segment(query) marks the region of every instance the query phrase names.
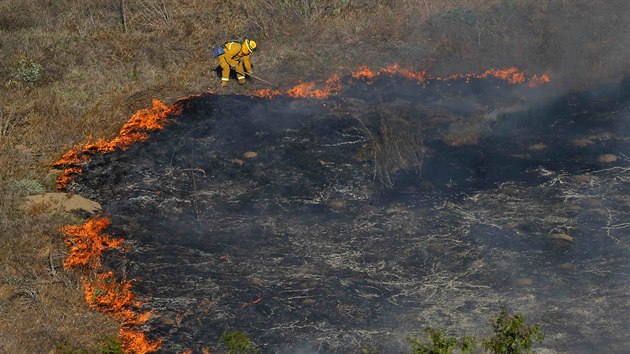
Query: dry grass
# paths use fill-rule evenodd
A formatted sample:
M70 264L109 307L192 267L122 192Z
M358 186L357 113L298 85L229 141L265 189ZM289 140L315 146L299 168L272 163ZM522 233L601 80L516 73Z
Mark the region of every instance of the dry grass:
M59 344L66 343L78 348L89 348L116 332L117 325L110 320L90 310L85 306L79 279L74 274L63 271L62 264L65 254L65 246L57 234L57 228L65 223L78 221L67 215L56 215L46 214L36 208L27 211L21 210L19 202L25 193L16 190L3 183L0 189L1 196L0 201L0 255L0 315L3 319L0 323L0 331L3 335L0 341L0 353L31 353L48 352Z
M552 71L553 79L575 88L629 74L630 4L625 0L570 1L556 0L462 0L458 1L406 0L351 1L333 0L236 0L227 5L223 2L168 0L58 0L0 0L0 171L1 241L0 308L2 315L0 352L46 352L57 343L67 340L85 346L104 333L114 333L114 328L105 318L87 311L81 302L77 279L58 268L51 275L49 253L57 267L64 253L56 228L67 220L61 216L29 215L15 209L20 194L8 188L17 179L35 179L50 191L54 188L48 165L71 146L91 138L111 137L131 113L148 106L154 96L170 102L179 97L217 87L209 48L229 38L247 35L258 40L261 48L253 57L256 73L287 88L297 82L325 78L333 72L349 70L366 63L375 68L397 62L412 69L426 68L438 74L516 65L533 72ZM16 73L20 62L42 65L42 77L32 83ZM377 145L388 151L397 151L395 140L380 140ZM398 166L382 159L383 172Z
M414 118L413 113L403 108L388 108L380 107L376 113L379 117L377 126L371 127L367 125L360 119L359 122L365 136L369 139L369 143L359 153L358 159L367 159L373 161L374 172L373 176L378 185L385 188L393 188L396 174L401 171L413 172L419 175L422 169L425 154L424 139L424 130L419 119Z

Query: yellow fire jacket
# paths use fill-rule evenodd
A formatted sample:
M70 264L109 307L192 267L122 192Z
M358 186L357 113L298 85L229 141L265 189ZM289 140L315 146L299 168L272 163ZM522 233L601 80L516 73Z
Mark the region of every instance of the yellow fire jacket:
M225 53L219 56L219 64L222 69L222 81L229 81L229 77L230 69L232 68L236 70L239 81L245 79L244 73L252 73L251 63L249 58L249 54L245 54L241 43L235 42L227 42L223 47Z

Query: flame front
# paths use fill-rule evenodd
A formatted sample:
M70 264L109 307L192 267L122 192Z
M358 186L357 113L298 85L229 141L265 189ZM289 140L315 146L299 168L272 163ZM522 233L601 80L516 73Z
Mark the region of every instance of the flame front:
M310 98L322 99L326 98L332 94L340 92L343 87L340 76L338 75L332 75L325 83L325 88L321 89L315 89L316 84L312 83L301 83L295 86L287 91L287 95L295 98L299 97Z
M62 156L63 157L52 165L55 167L65 167L64 171L57 180L57 188L61 190L65 189L73 180L75 175L82 172L78 166L88 161L93 153L108 153L118 150L126 150L134 143L148 140L150 136L147 132L163 129L167 121L169 116L179 113L180 107L177 105L169 106L154 98L152 108L140 110L127 121L120 130L118 136L110 141L101 139L93 143L78 145Z
M540 76L534 75L528 79L526 73L515 67L504 69L490 69L478 74L456 74L443 77L431 77L425 70L417 71L402 68L397 64L393 64L375 71L371 69L366 65L362 65L357 69L351 72L350 76L352 79L370 82L372 80L381 75L399 75L423 84L432 80L439 81L446 81L462 79L468 81L474 79L483 79L491 77L506 81L510 84L521 84L527 82L530 87L535 87L550 82L550 78L548 72ZM298 84L284 92L285 95L295 98L305 98L324 99L333 94L339 93L343 88L340 76L335 74L325 82L325 88L317 89L317 84L312 82ZM280 90L263 89L255 91L254 96L264 98L270 99L283 94Z
M96 217L81 225L72 225L64 226L60 231L66 236L65 241L70 247L70 254L63 263L66 269L74 268L83 271L82 282L85 293L85 301L90 308L109 315L115 318L121 322L119 337L125 353L135 353L142 354L155 351L162 345L162 340L151 342L147 339L145 334L133 328L144 323L152 316L150 312L137 313L142 304L134 298L131 282L119 278L111 271L101 272L99 269L103 252L109 250L120 249L123 244L123 239L115 239L103 232L110 224L109 218L103 217Z

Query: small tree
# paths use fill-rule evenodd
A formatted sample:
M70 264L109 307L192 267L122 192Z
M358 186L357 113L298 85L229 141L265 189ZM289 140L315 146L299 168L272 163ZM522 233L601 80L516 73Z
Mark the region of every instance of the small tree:
M451 354L458 349L463 353L472 353L476 346L475 338L471 337L464 337L458 341L457 338L447 336L444 329L437 330L427 327L425 333L427 341L426 343L416 337L407 336L407 340L410 345L412 350L412 354Z
M544 337L538 324L531 326L525 323L524 316L520 313L510 316L504 307L500 313L493 321L492 326L495 334L491 337L482 340L482 344L484 349L496 354L519 354L528 353L534 342L540 343Z

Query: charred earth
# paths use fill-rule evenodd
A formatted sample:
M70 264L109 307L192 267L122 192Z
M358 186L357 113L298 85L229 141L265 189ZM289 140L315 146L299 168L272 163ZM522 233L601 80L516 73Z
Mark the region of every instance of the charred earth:
M357 352L365 346L387 352L405 351L405 337L427 326L444 327L452 334L484 335L490 317L504 305L523 313L532 322L542 323L546 347L575 353L630 352L626 329L630 327L630 268L630 168L629 163L630 81L554 98L552 86L533 88L490 78L419 82L394 75L365 80L343 79L345 87L339 94L321 99L292 98L284 95L270 99L246 96L205 94L178 101L183 111L146 142L133 145L128 150L94 155L69 188L102 204L112 220L113 233L123 236L133 246L127 253L108 253L105 265L128 279L135 279L134 291L155 314L144 327L151 338L164 338L163 352L215 350L222 332L238 330L247 333L263 352Z

